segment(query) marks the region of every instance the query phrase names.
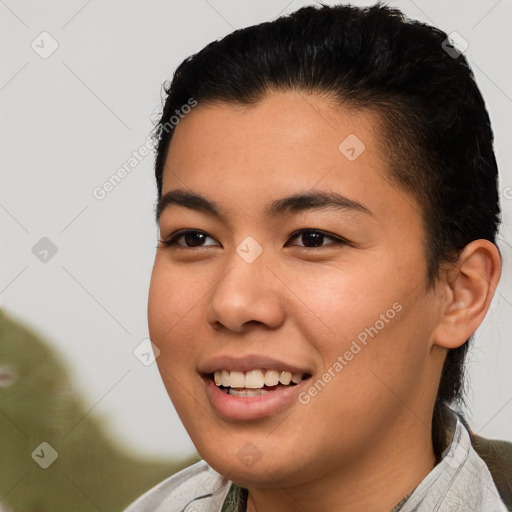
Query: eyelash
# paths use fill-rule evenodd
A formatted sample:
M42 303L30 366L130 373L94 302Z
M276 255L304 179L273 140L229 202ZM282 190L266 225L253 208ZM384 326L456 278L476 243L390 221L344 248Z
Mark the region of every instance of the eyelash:
M294 247L299 247L302 249L317 249L332 245L347 245L352 246L352 243L345 239L321 230L311 229L303 229L293 233L289 240L292 240L305 233L318 233L335 241L335 243L325 245L321 245L317 247L308 247L299 245ZM185 235L192 233L200 233L212 238L205 232L200 230L184 229L173 234L165 240L160 239L159 242L166 247L169 247L183 249L199 249L203 247L214 247L212 246L206 246L190 247L181 245L177 243L177 240Z

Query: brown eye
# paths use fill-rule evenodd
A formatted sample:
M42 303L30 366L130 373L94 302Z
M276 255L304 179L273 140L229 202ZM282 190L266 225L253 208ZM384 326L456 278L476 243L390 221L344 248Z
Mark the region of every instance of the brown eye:
M181 230L174 234L166 240L160 240L163 245L168 246L176 246L188 248L203 247L206 239L209 238L213 240L214 239L205 233L205 232L197 230ZM183 243L178 242L183 239ZM210 244L205 246L210 246Z
M322 247L326 245L343 244L347 244L348 242L341 238L333 235L330 235L322 231L316 230L303 230L296 233L291 237L291 240L299 238L303 245L297 245L300 247L313 248ZM334 243L323 244L326 238L334 241Z

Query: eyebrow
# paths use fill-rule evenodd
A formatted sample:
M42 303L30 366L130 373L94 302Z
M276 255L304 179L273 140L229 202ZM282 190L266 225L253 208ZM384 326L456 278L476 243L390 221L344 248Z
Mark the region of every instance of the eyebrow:
M372 215L369 209L362 204L352 199L347 198L337 193L319 191L311 192L308 191L272 201L264 207L266 215L270 218L283 217L290 214L295 214L310 210L319 210L330 209L359 212ZM156 218L157 224L164 210L173 205L177 205L204 213L225 221L227 217L218 203L198 193L177 189L165 193L158 202L156 208Z

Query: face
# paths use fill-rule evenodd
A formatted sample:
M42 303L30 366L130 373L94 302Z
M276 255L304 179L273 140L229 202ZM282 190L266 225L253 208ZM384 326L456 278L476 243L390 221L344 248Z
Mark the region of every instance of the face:
M151 282L148 307L150 338L161 351L157 361L166 389L200 456L221 473L248 487L299 484L350 466L366 454L393 450L407 432L415 432L429 422L440 371L440 360L433 355L433 333L440 318L434 294L427 291L424 234L419 206L411 196L390 182L373 114L349 111L318 96L288 92L270 94L254 106L199 105L176 126L164 172L160 235L172 245L159 242Z

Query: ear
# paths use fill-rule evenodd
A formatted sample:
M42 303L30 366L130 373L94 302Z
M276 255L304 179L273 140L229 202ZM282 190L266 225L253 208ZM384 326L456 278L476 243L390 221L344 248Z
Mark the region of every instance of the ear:
M456 348L464 344L467 340L477 329L482 322L488 310L501 275L501 258L497 247L488 240L479 239L471 242L463 250L456 264L446 272L445 278L441 285L444 289L444 302L439 323L435 330L433 340L434 344L448 349Z

